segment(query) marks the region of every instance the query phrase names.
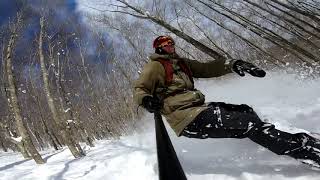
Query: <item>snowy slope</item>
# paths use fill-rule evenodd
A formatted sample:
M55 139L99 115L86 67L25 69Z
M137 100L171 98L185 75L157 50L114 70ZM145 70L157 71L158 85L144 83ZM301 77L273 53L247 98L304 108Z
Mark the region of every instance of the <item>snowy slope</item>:
M96 179L119 180L157 180L157 170L155 146L155 140L152 115L147 115L139 126L143 127L141 133L128 137L122 137L118 140L108 140L97 142L97 146L91 149L86 146L87 156L81 159L74 160L67 149L58 152L48 151L42 153L47 161L45 165L37 165L32 161L23 160L22 156L16 153L0 153L0 179L10 180L23 179L37 180L50 179L71 179L92 180ZM220 79L201 80L196 82L198 88L204 92L208 101L223 101L231 103L246 103L254 107L261 117L273 123L282 130L297 131L304 129L308 131L320 132L319 116L320 112L320 79L312 80L298 80L292 75L286 75L279 73L269 73L267 77L262 79L250 77L241 78L233 75L224 77ZM183 167L189 180L233 180L237 179L246 180L268 180L272 178L278 180L320 180L320 171L313 170L309 167L287 157L280 157L270 152L246 139L237 140L233 139L208 139L204 140L190 139L182 137L178 138L168 129Z

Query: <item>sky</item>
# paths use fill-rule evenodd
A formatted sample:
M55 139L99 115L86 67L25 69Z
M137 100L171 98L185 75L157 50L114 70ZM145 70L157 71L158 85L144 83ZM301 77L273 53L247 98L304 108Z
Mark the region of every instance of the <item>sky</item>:
M23 21L27 24L23 30L19 40L18 46L16 50L20 57L27 53L25 51L25 44L32 42L36 37L39 32L39 19L42 13L46 12L45 18L48 22L46 29L51 41L58 37L59 33L63 36L68 35L70 38L72 34L75 36L68 41L68 47L71 47L71 51L77 47L74 41L77 38L82 40L84 45L87 49L87 54L93 63L104 62L107 58L107 53L105 52L97 53L99 48L99 41L96 40L99 35L106 45L110 43L110 39L107 32L95 32L89 28L87 24L83 20L83 16L78 10L78 4L76 0L57 0L53 1L47 0L44 1L40 0L26 0L26 6L21 3L22 0L1 0L0 5L0 26L7 24L9 20L14 18L17 12L25 7L30 7L26 10L26 14L23 18ZM77 55L80 52L76 51ZM64 53L60 52L58 53L62 54Z

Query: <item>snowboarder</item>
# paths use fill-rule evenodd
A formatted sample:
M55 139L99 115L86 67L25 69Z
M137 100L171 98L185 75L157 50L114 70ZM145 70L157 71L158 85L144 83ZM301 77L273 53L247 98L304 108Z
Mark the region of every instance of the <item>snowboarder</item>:
M140 76L136 81L134 87L134 98L136 102L147 110L152 113L158 111L165 117L171 127L178 136L185 136L191 138L248 138L260 145L279 155L287 155L320 168L320 141L306 133L299 133L293 134L276 129L274 125L261 120L252 108L244 104L238 105L219 102L204 103L205 99L204 95L194 87L193 78L203 78L218 77L233 72L243 76L247 73L253 76L262 78L266 75L265 71L248 62L241 60L217 60L205 63L200 62L181 57L176 54L174 40L168 36L159 36L154 41L153 46L156 52L150 56L151 61L145 65Z

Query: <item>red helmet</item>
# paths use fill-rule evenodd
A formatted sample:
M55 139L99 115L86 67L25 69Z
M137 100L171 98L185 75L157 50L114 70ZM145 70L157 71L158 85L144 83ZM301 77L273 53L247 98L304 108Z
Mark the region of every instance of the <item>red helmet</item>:
M156 38L153 43L153 48L157 48L162 47L166 45L170 45L168 44L174 45L174 40L169 36L160 36Z

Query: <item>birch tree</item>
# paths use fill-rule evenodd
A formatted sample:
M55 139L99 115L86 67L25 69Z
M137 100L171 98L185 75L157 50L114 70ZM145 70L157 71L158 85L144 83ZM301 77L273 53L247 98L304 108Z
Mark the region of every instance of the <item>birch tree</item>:
M12 63L13 57L13 49L15 45L16 40L18 36L18 28L20 28L22 19L20 15L18 13L17 19L17 23L13 24L13 26L11 30L11 35L8 44L6 52L6 56L5 60L6 64L6 73L8 84L8 85L7 89L9 93L9 97L8 102L11 105L12 109L11 109L15 119L18 131L21 137L21 140L17 140L19 144L21 143L22 145L18 145L21 147L22 153L26 158L28 157L27 153L28 154L34 159L36 163L41 164L45 163L41 156L37 150L34 145L21 115L21 111L17 95L14 75ZM23 147L25 147L25 148L27 152L26 153Z
M69 133L67 131L67 124L64 125L60 119L58 114L57 109L54 103L54 99L52 97L50 90L49 82L48 77L48 73L45 64L43 50L43 46L44 26L44 17L40 17L40 24L39 45L39 58L41 66L42 75L44 86L44 91L46 95L48 105L53 117L54 123L59 131L62 137L64 142L68 147L75 158L77 158L81 157L85 155L83 151L80 146L76 144Z

